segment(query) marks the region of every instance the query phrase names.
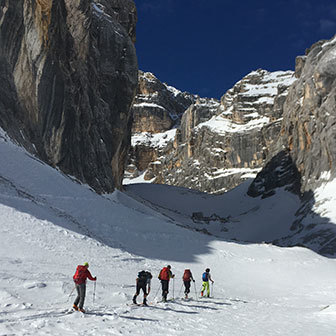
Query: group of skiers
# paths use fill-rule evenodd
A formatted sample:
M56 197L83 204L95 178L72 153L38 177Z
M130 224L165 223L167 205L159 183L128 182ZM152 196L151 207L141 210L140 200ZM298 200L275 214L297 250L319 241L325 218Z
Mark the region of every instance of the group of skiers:
M83 265L78 265L75 273L73 279L75 283L75 287L77 292L77 296L72 307L77 311L86 312L83 308L85 299L86 287L86 282L87 278L93 281L97 281L97 277L93 277L89 271L89 265L86 261ZM147 305L147 296L149 295L151 288L151 284L152 274L148 271L140 271L136 280L136 292L133 298L133 303L137 304L136 299L142 289L144 296L143 301L143 305ZM169 290L169 280L175 277L171 270L171 266L169 265L162 268L157 278L161 281L162 293L162 301L166 303ZM211 277L209 267L205 271L202 275L202 281L201 296L210 297L210 290L209 281L214 282ZM186 300L190 291L191 281L195 282L190 269L186 269L182 277L183 283L185 288L184 292Z

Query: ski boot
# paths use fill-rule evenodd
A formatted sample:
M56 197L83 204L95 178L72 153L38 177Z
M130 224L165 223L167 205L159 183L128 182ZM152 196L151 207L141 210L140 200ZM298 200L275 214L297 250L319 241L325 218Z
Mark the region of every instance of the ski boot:
M143 304L144 306L148 306L146 298L143 299Z
M137 296L136 295L132 298L134 299L132 300L134 304L137 304L136 299Z

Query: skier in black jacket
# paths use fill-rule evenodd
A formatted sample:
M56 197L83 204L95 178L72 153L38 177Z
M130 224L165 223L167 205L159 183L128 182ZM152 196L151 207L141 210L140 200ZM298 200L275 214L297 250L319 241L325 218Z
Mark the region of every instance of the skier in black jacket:
M146 271L142 271L138 273L138 276L136 280L136 292L134 296L133 297L133 303L136 304L137 304L136 299L139 294L140 294L140 290L142 290L144 294L143 303L145 305L147 305L147 301L146 299L150 292L151 286L150 288L151 284L152 275L150 272Z

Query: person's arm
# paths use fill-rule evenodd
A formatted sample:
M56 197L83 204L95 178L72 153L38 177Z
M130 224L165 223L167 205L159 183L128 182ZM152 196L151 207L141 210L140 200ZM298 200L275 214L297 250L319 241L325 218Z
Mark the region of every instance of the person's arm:
M175 276L170 270L169 272L169 276L170 278L174 278Z
M214 282L211 277L210 272L209 275L209 279L213 284Z
M97 277L92 277L92 276L89 270L87 270L87 277L92 281L96 281L97 279Z

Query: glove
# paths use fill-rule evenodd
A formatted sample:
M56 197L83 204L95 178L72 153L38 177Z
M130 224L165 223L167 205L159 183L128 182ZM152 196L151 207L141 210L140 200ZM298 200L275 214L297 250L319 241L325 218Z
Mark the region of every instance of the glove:
M97 279L97 277L95 277L94 280L95 282Z
M195 280L192 281L195 283Z

